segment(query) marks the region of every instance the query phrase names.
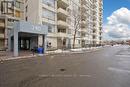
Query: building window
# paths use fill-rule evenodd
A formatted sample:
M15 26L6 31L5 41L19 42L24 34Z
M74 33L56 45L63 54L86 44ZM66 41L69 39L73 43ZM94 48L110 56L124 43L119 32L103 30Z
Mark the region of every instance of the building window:
M0 29L0 34L3 34L4 33L4 29Z
M14 12L14 1L0 1L1 5L0 3L1 9L1 13L4 14L8 14L8 15L12 14L13 16Z
M61 33L66 33L66 29L58 29L58 32Z
M78 40L78 44L80 44L80 40Z
M15 15L16 17L20 17L20 12L19 11L15 11Z
M79 31L78 34L79 37L81 35Z
M54 32L52 30L52 26L50 25L48 25L48 32L50 33Z
M66 39L63 40L63 45L66 45Z
M51 20L55 20L55 13L46 9L43 9L42 16L43 17Z
M71 29L68 29L68 34L71 34Z
M54 25L43 22L42 25L48 25L48 32L51 33L55 32L54 28L55 30L55 26Z
M19 8L22 7L20 5L21 3L17 1L16 0L15 5L18 9Z
M42 0L43 3L49 6L54 7L55 7L55 0Z

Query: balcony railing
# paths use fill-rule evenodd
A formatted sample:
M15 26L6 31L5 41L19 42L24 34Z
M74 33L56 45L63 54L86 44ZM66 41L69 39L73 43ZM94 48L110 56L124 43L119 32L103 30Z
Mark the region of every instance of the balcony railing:
M68 12L64 9L60 8L58 8L58 12L59 16L63 16L67 17L68 16Z
M0 27L4 27L6 25L4 23L0 23Z
M4 34L0 34L0 38L4 38Z
M13 26L14 22L7 22L7 27L9 28L13 28Z
M63 38L68 37L67 33L59 32L58 32L57 35L57 37L65 37Z
M60 20L58 20L57 24L59 28L67 28L68 26L67 22Z
M69 5L69 4L68 0L58 0L58 5L66 7L70 6Z
M87 10L86 6L83 4L81 7L82 10L85 11Z
M81 31L82 32L87 32L87 29L86 28L82 28Z

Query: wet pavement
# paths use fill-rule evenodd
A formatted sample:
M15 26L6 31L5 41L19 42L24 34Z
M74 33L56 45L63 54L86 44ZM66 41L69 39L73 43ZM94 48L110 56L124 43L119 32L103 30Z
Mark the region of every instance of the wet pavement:
M92 52L85 52L72 54L70 53L68 54L50 55L42 57L33 58L21 59L6 61L2 61L0 64L0 87L130 87L130 48L127 46L107 46L109 47L100 48L102 49Z

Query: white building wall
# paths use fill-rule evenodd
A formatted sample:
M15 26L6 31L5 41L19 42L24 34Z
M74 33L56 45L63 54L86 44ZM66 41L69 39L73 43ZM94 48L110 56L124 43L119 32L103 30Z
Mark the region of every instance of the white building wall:
M27 21L35 24L42 24L40 23L40 4L39 4L40 3L40 0L27 0L27 2L25 2L25 8L24 11L25 11L25 21L27 16ZM26 7L27 7L27 12L26 12ZM26 0L25 0L26 1Z
M56 48L57 46L57 40L55 36L52 37L51 34L54 33L58 32L57 31L57 29L56 22L57 24L56 19L57 19L56 16L56 5L57 5L55 0L55 7L48 6L47 4L43 3L45 0L27 0L27 2L25 2L25 21L27 16L27 21L35 24L51 25L55 26L53 27L52 28L52 32L47 35L47 41L51 42L52 48ZM44 13L43 9L47 9L45 10L50 11L54 13L55 13L55 20L50 20L47 18L43 17L43 14L48 15L50 15L48 13ZM26 11L26 5L27 7L27 14ZM40 35L39 38L40 40ZM54 35L56 34L52 34Z
M71 32L72 33L68 35L70 35L69 39L71 39L71 48L73 44L74 33L75 29L74 28L74 19L72 11L73 11L73 10L77 12L77 14L81 12L78 10L80 7L80 0L69 0L69 7L67 7L71 10L70 11L68 19L72 20L68 22L70 23L67 24L69 24L69 28ZM76 34L75 47L81 47L81 39L78 37L82 36L79 34L81 34L80 29L80 27Z
M47 40L48 46L50 42L51 44L51 48L53 49L57 49L57 38L52 37L48 37ZM48 47L48 49L49 49L49 48Z
M25 18L26 16L28 17L28 21L36 24L38 23L39 24L45 24L43 23L53 25L52 30L52 32L49 32L49 34L47 36L48 39L47 40L49 43L50 41L53 48L57 48L58 41L56 40L58 39L57 34L58 34L57 27L57 0L55 1L55 5L56 6L52 7L42 2L47 0L28 0L26 4L25 3L25 8L27 4L28 6L28 12L29 13L25 14ZM69 15L67 19L67 22L69 26L70 27L66 29L67 33L66 31L67 39L70 39L70 42L65 44L71 44L71 48L73 43L74 25L74 21L73 16L71 12L72 10L77 8L77 12L78 10L78 9L81 5L80 0L68 0L69 4L69 7L67 7L67 12L70 8L70 12ZM92 7L94 3L93 4L93 0L85 0L87 1L87 5L85 6L88 6L87 12L86 14L87 18L86 20L88 25L86 25L86 31L87 29L86 36L87 37L84 37L86 45L87 44L92 44L93 39L92 34L93 36L93 17L92 12L93 14L93 9ZM99 24L100 19L99 14L99 8L98 4L100 0L96 0L97 6L97 15L96 13L97 17L96 23L97 27L97 35L96 40L97 44L98 44L100 40L99 39L100 35L99 34L100 31L99 30L100 25ZM43 13L43 9L45 9L54 13L55 13L55 20L51 20L42 16L43 14L47 14L45 13ZM80 28L78 32L77 31L76 42L75 40L76 47L81 47L81 42L83 38L81 40L80 36L81 38L81 33ZM89 15L91 16L88 16Z

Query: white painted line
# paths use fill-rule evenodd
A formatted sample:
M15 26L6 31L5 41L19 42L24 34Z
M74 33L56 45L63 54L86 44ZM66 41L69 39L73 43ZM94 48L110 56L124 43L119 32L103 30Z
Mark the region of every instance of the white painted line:
M129 57L130 59L130 55L117 55L115 56L122 57Z
M130 61L130 58L129 57L121 58L123 57L119 58L116 60L125 61Z
M44 77L42 78L46 77L55 78L61 77L65 78L69 78L82 77L87 77L91 78L93 76L89 75L81 75L71 74L73 75L67 74L69 75L65 74L67 75L55 74L51 74L53 75L39 75L39 77Z
M120 68L109 67L108 70L117 72L122 73L130 73L130 70L118 69Z

